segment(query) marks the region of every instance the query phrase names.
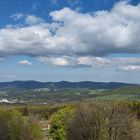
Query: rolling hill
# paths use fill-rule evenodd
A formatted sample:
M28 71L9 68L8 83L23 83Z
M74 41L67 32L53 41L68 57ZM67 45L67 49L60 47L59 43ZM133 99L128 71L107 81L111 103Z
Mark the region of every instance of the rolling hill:
M89 81L75 82L62 81L58 82L46 82L30 81L13 81L11 82L0 82L0 89L10 88L27 89L34 89L43 88L60 89L75 89L80 88L97 89L114 89L126 86L132 86L133 84L122 83L112 82L107 82L109 83L103 82L93 82Z
M127 87L123 87L116 89L108 91L102 92L102 94L101 94L94 99L99 100L102 101L100 100L109 101L140 101L140 86L129 86Z
M15 103L13 102L19 103L23 102L26 103L30 102L37 103L52 103L77 101L90 100L108 101L135 100L140 100L140 86L131 84L109 82L111 83L97 82L84 81L82 82L69 82L65 81L57 82L47 82L27 81L15 81L11 82L1 82L0 85L0 102L7 102Z

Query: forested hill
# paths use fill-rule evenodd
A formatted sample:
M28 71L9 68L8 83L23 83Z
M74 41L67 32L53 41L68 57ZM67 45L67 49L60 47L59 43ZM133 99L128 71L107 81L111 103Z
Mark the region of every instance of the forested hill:
M80 88L101 89L114 89L127 86L132 86L133 84L122 83L112 82L107 82L109 83L103 82L93 82L89 81L73 82L64 81L56 82L46 82L30 81L13 81L11 82L0 82L0 89L11 88L16 88L29 89L46 88L60 89L64 89L73 88L73 89Z

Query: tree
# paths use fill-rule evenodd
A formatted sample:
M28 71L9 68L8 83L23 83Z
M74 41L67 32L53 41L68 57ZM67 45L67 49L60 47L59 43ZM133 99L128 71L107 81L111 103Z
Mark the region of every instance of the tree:
M135 120L135 116L132 115L126 107L120 105L116 105L110 104L113 106L111 106L108 104L102 104L99 103L95 104L83 104L79 106L69 126L68 131L68 140L137 140L135 139L139 140L139 138L136 138L137 133L133 124Z
M26 118L21 115L21 113L16 110L0 110L0 140L41 140L42 138L42 131L38 123L31 120L30 118L26 117Z
M51 126L49 132L53 139L54 140L66 140L67 136L67 129L71 120L73 115L74 109L73 107L66 107L60 110L52 116L51 122L50 125Z
M102 111L100 111L98 106L93 106L89 104L81 104L78 108L75 115L74 116L68 129L68 140L101 140L108 140L106 135L107 131L105 125L106 127L107 121L105 115Z

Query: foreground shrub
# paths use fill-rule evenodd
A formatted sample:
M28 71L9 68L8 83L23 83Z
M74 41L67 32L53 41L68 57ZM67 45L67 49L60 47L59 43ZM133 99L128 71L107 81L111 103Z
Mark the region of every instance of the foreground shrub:
M49 132L53 139L54 140L66 140L67 135L67 131L68 127L73 115L74 109L73 107L66 107L60 110L52 116L51 123L50 131Z
M0 140L40 140L42 139L41 130L41 129L37 122L30 120L32 119L22 117L21 113L15 110L1 110L0 113Z
M74 108L70 107L66 107L60 110L52 116L52 118L50 124L51 126L49 131L51 136L52 136L53 140L140 140L139 131L138 127L138 123L137 119L134 114L130 111L128 106L122 104L104 103L84 104L86 103L78 105Z
M82 104L84 105L80 105L77 110L76 113L71 122L68 129L68 140L137 140L135 139L139 140L139 138L136 138L136 131L133 124L135 119L135 117L131 115L131 114L128 109L117 105L112 105L112 107L106 104L93 104L95 105L89 104Z

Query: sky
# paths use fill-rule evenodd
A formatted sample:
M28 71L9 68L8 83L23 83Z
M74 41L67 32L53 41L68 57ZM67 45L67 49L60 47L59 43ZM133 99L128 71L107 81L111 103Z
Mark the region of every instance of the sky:
M140 83L140 0L0 0L0 81L28 80L47 81L82 81L115 82Z

